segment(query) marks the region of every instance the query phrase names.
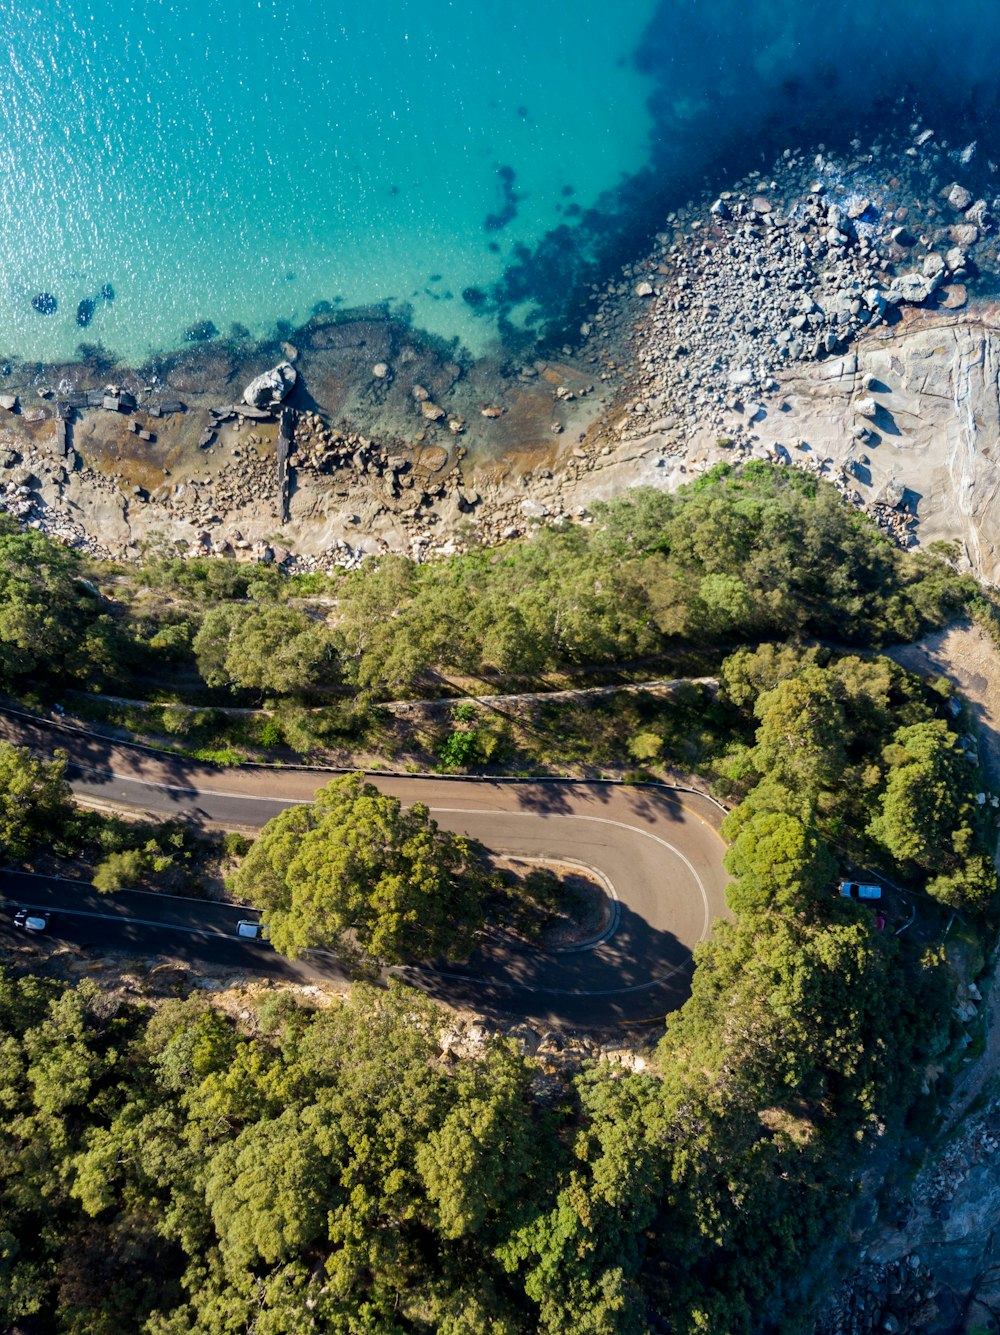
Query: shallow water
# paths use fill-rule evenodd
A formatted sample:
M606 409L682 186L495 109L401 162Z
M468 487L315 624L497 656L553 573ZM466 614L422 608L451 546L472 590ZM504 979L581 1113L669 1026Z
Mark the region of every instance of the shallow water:
M19 354L49 358L69 353L81 339L99 340L130 357L177 341L195 321L211 320L223 334L236 321L261 334L278 317L303 322L316 301L411 303L418 324L481 345L489 327L461 297L463 289L492 282L516 242L532 244L570 208L583 206L644 159L650 122L644 99L650 81L629 66L629 57L653 8L649 0L622 0L612 11L570 0L508 0L468 5L439 0L302 0L293 6L277 1L50 0L29 13L4 6L4 44L10 56L0 69L0 269L3 275L4 343ZM77 305L111 281L116 301L98 302L86 331L76 326ZM39 316L30 299L43 290L59 298L55 315Z
M0 0L0 26L6 58L0 65L0 354L48 360L69 356L82 340L103 344L130 361L180 342L189 327L208 320L225 336L235 322L262 337L280 320L301 324L317 302L409 306L415 323L481 352L496 335L498 313L508 330L572 316L570 297L599 264L623 257L667 207L717 179L722 163L763 167L774 150L822 138L839 139L917 106L979 144L976 163L985 174L1000 59L1000 7L982 0L955 0L947 7L924 0L885 0L874 10L841 0L792 4L787 0L547 0L482 0L466 5L446 0L299 0L50 0L26 6Z

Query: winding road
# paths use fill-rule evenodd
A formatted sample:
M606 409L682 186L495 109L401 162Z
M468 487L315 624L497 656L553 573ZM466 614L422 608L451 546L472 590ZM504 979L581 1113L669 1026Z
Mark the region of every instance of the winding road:
M598 1026L658 1019L681 1004L689 992L693 946L708 935L715 919L725 913L720 809L697 793L576 781L526 781L370 774L371 781L406 804L423 801L441 826L474 837L498 853L576 863L596 873L615 903L609 928L598 941L562 950L539 950L500 936L488 937L466 965L394 971L445 1002L553 1023ZM66 751L71 787L82 801L165 816L185 817L210 826L256 830L284 807L309 800L333 772L316 769L252 767L224 770L178 759L144 748L118 744L75 727L4 710L0 715L0 736L43 755ZM84 883L10 879L0 885L6 900L58 908L58 930L70 939L95 944L109 937L141 953L170 953L203 967L229 965L271 975L339 977L335 964L318 954L294 964L259 946L234 940L235 923L247 910L155 895L100 897Z

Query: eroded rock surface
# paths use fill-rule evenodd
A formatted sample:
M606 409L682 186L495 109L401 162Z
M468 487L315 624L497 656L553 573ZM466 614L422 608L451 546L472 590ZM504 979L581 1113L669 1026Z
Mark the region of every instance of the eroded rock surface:
M243 402L248 405L260 409L278 405L290 394L297 380L297 372L290 363L284 362L254 378L245 388L243 394Z

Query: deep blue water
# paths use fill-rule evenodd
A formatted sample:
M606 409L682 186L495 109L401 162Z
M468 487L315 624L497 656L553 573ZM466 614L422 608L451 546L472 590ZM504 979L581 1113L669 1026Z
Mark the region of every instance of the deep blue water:
M0 74L0 354L49 359L69 355L81 340L100 342L130 360L178 343L194 323L208 320L225 336L235 322L262 336L280 319L303 322L318 301L349 306L385 301L411 311L415 323L481 351L502 327L543 331L571 313L581 281L640 245L666 208L787 146L842 141L919 109L989 153L1000 56L1000 5L971 0L884 0L877 6L807 0L545 0L382 0L198 0L47 0L27 6L0 0L4 58ZM58 301L53 314L33 309L32 299L46 292Z

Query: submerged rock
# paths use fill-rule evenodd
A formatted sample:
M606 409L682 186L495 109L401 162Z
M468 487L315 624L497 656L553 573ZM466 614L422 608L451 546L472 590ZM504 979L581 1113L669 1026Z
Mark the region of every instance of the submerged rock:
M218 336L218 330L212 321L204 320L196 323L188 328L184 335L184 340L188 342L199 342L210 341Z
M105 283L101 288L99 294L101 298L107 302L113 302L115 299L115 291L111 283Z
M286 361L260 375L250 382L243 392L243 402L255 408L265 408L281 403L293 389L297 379L297 371Z
M32 308L37 312L44 315L52 315L57 309L58 304L57 299L53 294L46 292L42 292L33 297L31 301Z
M76 315L76 322L79 327L87 327L92 320L95 309L95 303L92 299L86 298L79 302Z

